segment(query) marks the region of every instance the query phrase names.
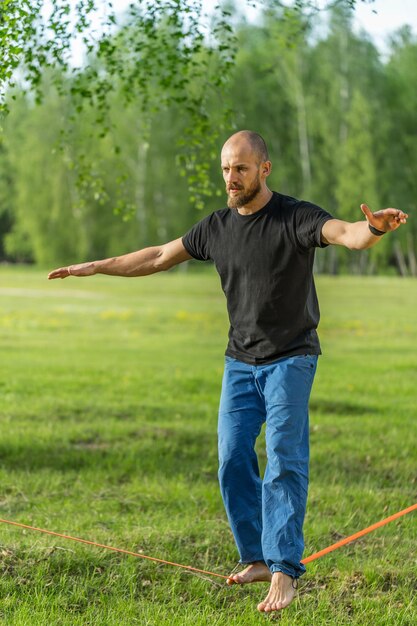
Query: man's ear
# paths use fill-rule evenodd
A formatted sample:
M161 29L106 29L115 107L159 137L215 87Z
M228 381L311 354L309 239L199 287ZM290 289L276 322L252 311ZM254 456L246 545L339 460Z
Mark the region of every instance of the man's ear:
M262 164L262 172L264 176L269 176L270 172L271 174L272 167L272 163L269 161L267 161Z

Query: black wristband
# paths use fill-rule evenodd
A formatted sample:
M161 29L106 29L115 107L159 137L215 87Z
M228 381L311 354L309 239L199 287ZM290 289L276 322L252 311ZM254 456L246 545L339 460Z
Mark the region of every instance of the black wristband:
M386 234L386 231L382 231L376 228L370 224L368 223L369 230L370 230L373 235L377 236L381 236L384 234Z

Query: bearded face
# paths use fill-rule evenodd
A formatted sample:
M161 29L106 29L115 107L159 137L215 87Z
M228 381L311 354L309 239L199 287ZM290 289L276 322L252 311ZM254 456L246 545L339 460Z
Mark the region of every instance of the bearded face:
M258 171L250 184L245 185L241 183L230 183L230 185L226 185L226 190L228 197L227 204L229 208L240 208L250 203L258 194L261 190L261 183L259 173Z

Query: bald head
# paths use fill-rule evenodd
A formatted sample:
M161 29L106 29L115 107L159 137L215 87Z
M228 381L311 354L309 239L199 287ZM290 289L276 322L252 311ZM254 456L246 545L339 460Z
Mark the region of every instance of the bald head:
M248 150L255 155L258 164L269 160L268 150L265 142L261 135L253 131L247 130L243 130L235 133L226 141L223 147L223 151L232 149L235 150Z

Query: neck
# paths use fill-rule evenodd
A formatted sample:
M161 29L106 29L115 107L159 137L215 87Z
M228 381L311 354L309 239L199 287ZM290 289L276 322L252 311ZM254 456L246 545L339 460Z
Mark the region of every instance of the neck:
M246 205L237 208L239 214L244 215L249 215L255 213L264 207L268 203L272 196L272 192L266 187L259 192L259 193L251 202Z

